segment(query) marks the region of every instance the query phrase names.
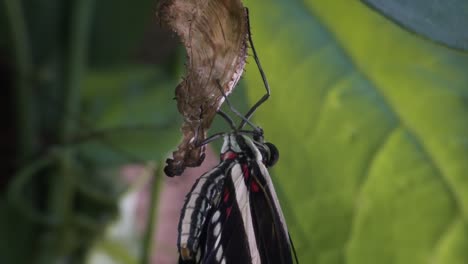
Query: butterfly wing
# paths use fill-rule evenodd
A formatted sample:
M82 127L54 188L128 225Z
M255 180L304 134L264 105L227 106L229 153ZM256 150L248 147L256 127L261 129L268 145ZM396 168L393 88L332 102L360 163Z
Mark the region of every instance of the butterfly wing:
M251 143L250 147L241 139L228 141L230 148L240 150L232 155L222 155L227 158L216 169L199 179L189 194L181 216L180 237L184 238L185 244L190 254L186 254L179 248L181 255L184 259L193 262L179 262L183 263L226 264L250 263L255 264L292 264L291 246L284 217L280 206L269 174L261 159L259 150Z
M262 261L262 263L281 264L288 264L293 263L291 251L291 247L287 228L283 214L272 182L269 173L263 164L253 161L252 160L249 172L253 174L250 178L250 201L253 223L258 246Z
M207 237L204 264L221 263L253 263L286 264L293 263L287 228L272 182L267 170L252 161L248 163L236 163L228 173L225 182L222 199L218 208L214 210L207 225Z
M241 166L241 164L237 163L229 170L225 183L222 200L218 209L212 217L208 227L208 236L213 236L208 239L205 263L260 263L260 256L257 247L250 205L250 199Z
M206 233L207 223L210 221L213 208L218 207L220 195L225 178L225 173L230 166L231 162L222 162L215 168L201 176L192 187L191 191L187 194L185 202L181 212L178 229L179 233L178 238L178 247L180 255L179 263L196 263L201 261L204 257L205 243L207 235Z

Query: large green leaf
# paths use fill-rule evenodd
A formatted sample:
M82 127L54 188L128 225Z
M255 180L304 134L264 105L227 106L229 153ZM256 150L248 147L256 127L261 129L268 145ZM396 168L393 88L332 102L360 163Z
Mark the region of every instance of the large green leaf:
M468 263L468 110L468 56L421 39L395 25L359 2L342 0L324 1L259 0L245 2L249 8L254 41L272 89L272 98L256 113L256 122L264 127L266 139L276 143L282 157L273 171L297 250L302 263L394 264L399 263ZM247 68L248 93L252 102L265 93L255 63L250 63Z
M362 0L367 4L392 20L406 28L422 35L430 39L444 44L451 47L463 50L468 50L468 30L465 29L468 24L468 1L458 0L435 1L419 0L408 1L402 0Z

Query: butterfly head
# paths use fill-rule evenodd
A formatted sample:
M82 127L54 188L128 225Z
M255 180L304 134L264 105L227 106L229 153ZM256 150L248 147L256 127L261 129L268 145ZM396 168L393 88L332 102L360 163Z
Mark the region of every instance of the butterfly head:
M262 154L263 159L262 160L267 167L271 167L275 165L277 162L279 158L279 152L275 145L269 142L267 142L260 144L256 144L258 148Z
M243 158L254 159L262 162L265 166L270 167L276 164L279 158L279 154L278 150L275 145L269 142L265 142L263 137L263 133L246 134L244 133L233 132L225 135L224 142L221 152L221 160L225 160Z
M277 162L279 158L279 152L275 145L269 142L265 142L263 138L263 136L259 137L254 136L253 141L254 144L256 148L257 148L261 155L261 159L265 166L270 167L274 166Z

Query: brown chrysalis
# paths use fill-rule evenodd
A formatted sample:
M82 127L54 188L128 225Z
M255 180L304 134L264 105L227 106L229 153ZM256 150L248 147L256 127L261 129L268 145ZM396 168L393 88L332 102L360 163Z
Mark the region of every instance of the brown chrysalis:
M204 158L205 147L196 145L203 142L217 112L224 100L218 85L218 81L227 96L235 87L243 72L247 55L248 28L247 13L240 0L163 0L160 5L159 16L166 23L179 35L186 49L188 57L186 65L186 75L184 79L176 88L176 97L178 109L185 121L182 126L183 138L177 149L173 154L173 158L166 161L165 173L169 176L181 175L186 167L195 167L200 165Z

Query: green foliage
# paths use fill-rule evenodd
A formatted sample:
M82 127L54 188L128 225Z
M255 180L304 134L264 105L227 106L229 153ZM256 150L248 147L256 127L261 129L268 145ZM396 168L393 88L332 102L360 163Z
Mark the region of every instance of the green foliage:
M133 256L129 254L127 248L123 245L122 245L115 241L104 240L99 242L96 246L96 250L100 250L107 253L110 256L112 256L113 260L119 263L126 264L137 264L138 262Z
M408 29L424 36L430 39L444 44L450 47L463 50L468 52L468 30L465 29L468 24L468 3L462 0L436 1L416 0L418 1L386 0L364 0L362 1L397 23Z
M135 66L121 69L97 70L91 72L85 83L83 94L83 121L93 126L86 128L84 124L77 138L84 138L85 142L79 146L83 153L88 159L108 165L124 164L133 161L162 160L167 154L168 150L172 149L180 138L178 131L180 127L179 116L172 95L173 91L177 84L175 78L170 79L159 68Z
M102 0L96 2L96 14L93 19L95 23L92 30L90 55L92 65L105 66L119 64L126 64L132 55L134 55L136 48L143 39L143 34L148 28L149 21L155 21L154 7L156 1L150 0L143 0L132 2L125 0Z
M0 197L0 233L2 237L0 241L0 261L3 263L29 263L30 260L28 254L25 254L25 251L34 247L34 239L33 235L38 229L38 225L33 223L17 212L17 209L7 202L4 197Z
M0 231L2 238L0 245L0 263L83 263L90 248L118 214L118 202L125 188L119 179L119 166L124 164L160 160L173 148L180 136L176 106L172 99L177 80L176 76L168 71L166 65L146 66L131 60L149 22L154 15L151 1L141 1L130 6L128 1L100 1L84 0L68 1L6 0L1 3L2 23L0 31L4 37L0 43L0 53L11 54L7 63L14 73L14 87L8 87L12 92L16 125L17 142L11 141L18 153L7 162L14 161L17 169L7 186L0 194ZM8 152L4 156L14 155Z
M254 41L272 89L271 99L256 113L256 121L265 129L266 139L277 144L281 155L280 161L274 169L275 181L282 194L281 201L287 212L287 218L300 259L306 263L347 263L351 264L382 263L467 263L468 207L468 74L468 57L410 34L357 1L275 1L245 1L249 8ZM255 64L250 63L247 68L247 90L252 102L258 99L264 92Z
M276 144L282 157L274 170L275 180L301 263L397 264L440 263L460 264L468 262L468 121L468 56L417 37L404 30L358 1L326 1L248 0L254 41L272 89L272 98L256 112L256 121L265 129L266 139ZM12 159L21 164L0 197L0 263L55 263L66 260L70 263L82 263L89 249L117 214L117 204L124 188L116 177L119 165L161 159L174 147L179 137L179 119L173 98L177 77L166 69L172 65L145 66L131 60L154 13L152 1L127 2L122 0L114 1L5 0L0 6L1 52L8 55L8 63L15 73L14 95L18 140L12 143L19 153ZM463 4L436 9L419 1L409 3L402 8L396 1L369 1L371 5L402 25L429 38L459 49L466 49ZM247 66L246 80L235 91L232 100L239 110L246 111L245 92L253 103L265 92L254 62ZM103 240L97 246L130 263L137 261L116 242ZM217 120L212 133L227 129L223 120Z

